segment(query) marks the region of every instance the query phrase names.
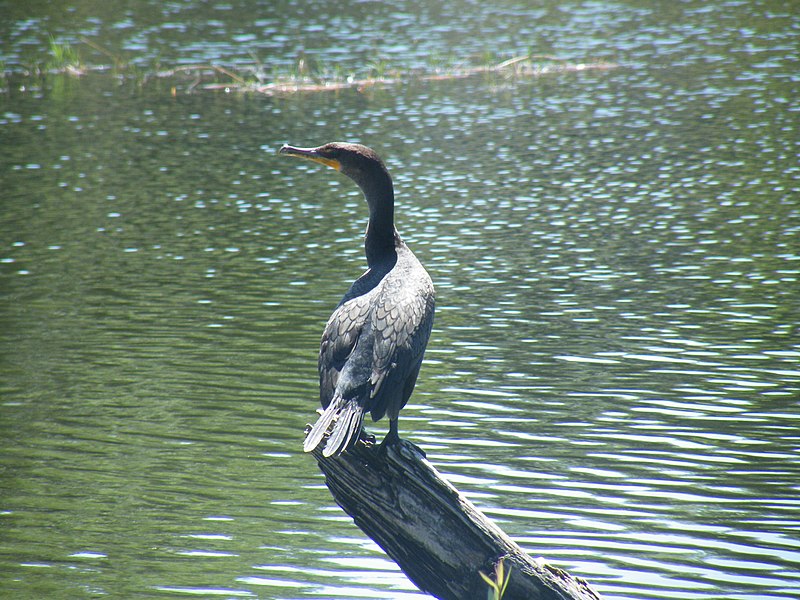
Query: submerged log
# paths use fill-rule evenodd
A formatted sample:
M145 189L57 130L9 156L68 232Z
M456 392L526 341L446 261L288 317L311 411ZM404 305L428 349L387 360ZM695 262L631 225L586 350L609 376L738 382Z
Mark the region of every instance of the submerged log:
M395 561L414 584L441 600L480 600L487 597L488 586L479 573L492 574L501 559L511 576L502 600L599 600L600 596L582 579L574 577L562 570L533 559L437 472L419 448L406 440L382 450L361 442L340 457L323 458L318 449L313 453L335 500L363 532L371 538Z

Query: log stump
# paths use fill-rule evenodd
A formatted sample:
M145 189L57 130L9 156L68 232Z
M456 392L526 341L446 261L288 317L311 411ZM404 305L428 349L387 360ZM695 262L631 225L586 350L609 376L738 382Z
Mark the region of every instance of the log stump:
M498 561L503 560L506 571L510 568L510 579L502 600L601 600L599 596L585 580L574 577L562 570L533 559L437 472L427 460L423 451L410 442L403 440L384 449L361 441L340 457L323 458L318 448L314 454L328 487L339 506L354 519L355 524L390 556L417 587L441 600L481 600L486 598L489 587L479 573L493 574Z

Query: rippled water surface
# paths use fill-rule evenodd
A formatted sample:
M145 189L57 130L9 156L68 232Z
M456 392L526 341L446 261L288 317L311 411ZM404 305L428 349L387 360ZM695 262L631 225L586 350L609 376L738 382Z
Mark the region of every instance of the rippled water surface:
M311 145L339 138L367 143L385 156L396 183L398 227L431 273L438 291L437 320L415 394L400 419L401 434L423 447L439 470L531 553L587 579L608 599L780 600L800 597L800 262L799 14L790 3L676 3L415 3L295 4L205 3L10 4L0 28L0 50L9 77L0 100L0 320L0 595L17 598L145 597L424 598L333 502L313 461L300 450L304 427L316 409L316 353L324 320L365 264L360 246L367 212L357 188L336 173L274 155L281 142ZM180 90L121 82L111 75L22 77L25 67L47 52L48 35L80 46L81 35L148 68L156 58L169 66L196 62L293 64L299 53L354 69L375 58L418 69L437 54L473 63L488 52L503 58L530 51L585 62L602 59L620 67L526 78L489 77L277 98Z

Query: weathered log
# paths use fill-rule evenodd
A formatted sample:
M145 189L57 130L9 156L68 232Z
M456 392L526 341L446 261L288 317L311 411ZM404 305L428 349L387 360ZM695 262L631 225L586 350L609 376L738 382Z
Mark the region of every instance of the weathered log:
M481 600L487 597L488 586L479 573L492 574L498 562L503 559L506 570L511 569L509 583L502 600L599 600L600 596L582 579L574 577L562 570L533 559L437 472L419 448L407 441L381 449L361 442L340 457L323 458L319 449L313 453L335 500L362 531L376 542L394 560L417 587L441 600Z

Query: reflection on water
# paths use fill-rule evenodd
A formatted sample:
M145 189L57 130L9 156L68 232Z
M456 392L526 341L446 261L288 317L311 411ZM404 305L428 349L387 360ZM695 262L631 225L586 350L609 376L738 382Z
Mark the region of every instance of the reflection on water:
M285 33L264 37L264 45L290 63L300 38L353 62L376 45L368 32L397 32L388 53L416 62L435 52L480 50L490 38L504 48L523 38L558 53L598 55L626 65L614 71L553 76L532 81L476 80L283 99L126 93L92 77L26 93L13 89L0 100L4 196L0 229L2 476L0 483L3 591L19 597L70 598L103 594L122 597L423 598L400 572L333 503L312 461L300 451L303 427L316 409L316 353L323 322L364 263L360 246L366 211L357 189L334 173L283 161L272 153L280 144L352 139L372 144L385 155L398 185L398 226L437 282L438 317L417 389L399 424L404 435L424 447L436 466L529 551L590 580L607 598L788 599L800 595L798 398L800 394L797 114L792 104L798 62L791 34L798 21L784 9L686 3L669 15L647 5L513 7L458 4L441 8L374 4L358 44L348 44L365 7L334 21L322 11L305 21L287 8ZM197 27L215 32L208 45L182 26L194 5L173 2L175 35L136 10L97 21L94 34L109 44L122 39L146 56L161 49L205 60L228 56L236 62L277 16L227 4ZM24 40L47 32L37 15L4 22L3 57L13 66L27 50ZM83 11L75 10L62 27L92 35Z

